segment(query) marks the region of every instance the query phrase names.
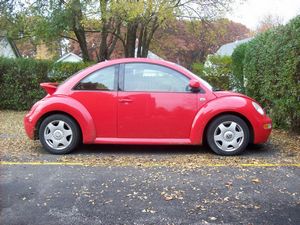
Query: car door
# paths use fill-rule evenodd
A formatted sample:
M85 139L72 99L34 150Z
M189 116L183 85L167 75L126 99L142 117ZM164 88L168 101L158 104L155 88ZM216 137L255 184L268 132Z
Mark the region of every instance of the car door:
M193 120L197 112L198 106L197 101L198 97L197 93L192 92L189 87L189 78L186 76L170 68L159 65L147 63L126 63L121 66L120 81L120 89L118 93L118 138L188 138L190 133Z
M84 105L91 115L95 124L96 132L96 137L117 137L117 82L119 67L119 65L115 65L100 69L88 75L79 82L73 89L72 97L80 102Z

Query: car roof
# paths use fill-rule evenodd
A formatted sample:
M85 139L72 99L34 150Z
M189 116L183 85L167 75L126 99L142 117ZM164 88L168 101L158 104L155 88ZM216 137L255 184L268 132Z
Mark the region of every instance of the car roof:
M193 77L192 73L188 73L188 70L174 63L164 60L155 59L143 58L123 58L119 59L116 59L104 61L91 66L83 70L77 75L75 76L81 79L87 75L95 71L106 67L124 63L147 63L165 66L175 70L191 78Z
M122 58L118 59L115 59L109 60L95 64L102 67L102 65L107 64L111 65L115 64L128 63L133 63L137 62L146 63L151 63L156 64L165 65L169 67L172 67L177 68L177 65L174 63L164 60L159 59L141 58Z
M104 61L91 66L81 71L68 79L64 84L60 85L60 89L65 92L67 89L71 89L74 85L86 76L91 73L95 71L106 67L124 63L147 63L165 66L181 73L185 75L191 79L196 79L200 80L200 78L195 75L187 70L187 69L175 63L164 60L155 59L143 58L123 58L119 59L116 59Z

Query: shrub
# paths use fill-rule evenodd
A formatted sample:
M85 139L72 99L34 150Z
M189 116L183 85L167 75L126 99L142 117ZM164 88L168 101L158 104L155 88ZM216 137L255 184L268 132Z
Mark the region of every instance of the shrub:
M247 44L242 44L238 46L237 46L234 51L232 55L232 63L233 85L237 91L241 93L245 93L244 74L243 75L244 62L245 54L247 46Z
M84 69L89 66L93 64L92 62L85 62L73 63L67 62L63 63L59 62L61 63L53 63L50 70L48 74L49 79L52 81L60 82L66 79L71 75L74 74L79 71Z
M41 61L29 59L12 59L0 58L0 90L1 88L0 97L0 108L5 109L22 110L27 109L35 102L44 96L45 92L39 87L39 83L43 82L48 81L47 76L47 72L51 63L47 61Z
M28 110L32 105L46 94L39 84L43 82L54 81L60 82L76 72L91 64L92 63L61 63L57 64L50 61L37 60L20 58L16 59L0 58L0 109L23 110ZM53 74L50 78L48 78L48 74Z
M232 74L231 65L232 61L230 56L226 56L210 55L207 61L204 65L200 63L193 63L192 68L193 72L204 79L208 82L213 86L219 89L226 90L228 90L232 88L231 81Z
M269 107L269 112L276 127L284 128L288 128L300 133L300 59L300 15L287 24L261 34L247 44L245 51L243 63L243 75L246 81L246 94L258 100L265 106ZM241 65L234 60L233 62L237 68ZM238 54L239 47L233 54Z

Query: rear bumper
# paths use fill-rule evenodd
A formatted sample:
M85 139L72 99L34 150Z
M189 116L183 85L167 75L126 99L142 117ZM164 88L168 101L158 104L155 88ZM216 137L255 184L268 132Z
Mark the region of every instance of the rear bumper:
M272 130L272 121L268 116L264 116L262 119L258 120L256 125L252 128L254 128L254 138L253 143L255 144L259 144L267 142Z
M24 121L24 127L27 135L30 139L34 140L35 138L35 127L30 118L30 114L27 114L24 118L23 123Z

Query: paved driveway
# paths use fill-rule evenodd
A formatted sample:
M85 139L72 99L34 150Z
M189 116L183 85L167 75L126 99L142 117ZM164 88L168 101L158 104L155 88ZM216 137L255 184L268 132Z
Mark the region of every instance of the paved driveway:
M234 157L223 157L213 154L207 147L189 146L131 146L109 145L82 145L74 153L63 156L51 155L45 152L38 141L29 141L23 132L22 119L24 112L0 111L0 224L14 225L81 224L206 224L300 224L300 138L281 131L274 131L270 142L260 146L249 146L243 155Z
M139 167L119 166L115 167L99 166L63 165L59 163L50 165L38 165L30 164L20 165L1 165L0 185L1 191L1 205L0 224L85 224L89 225L96 224L205 224L209 223L218 224L222 223L237 224L300 224L300 199L299 195L300 169L294 166L289 167L285 166L265 167L256 166L238 167L220 166L222 167L205 166L195 169L181 169L174 167Z

